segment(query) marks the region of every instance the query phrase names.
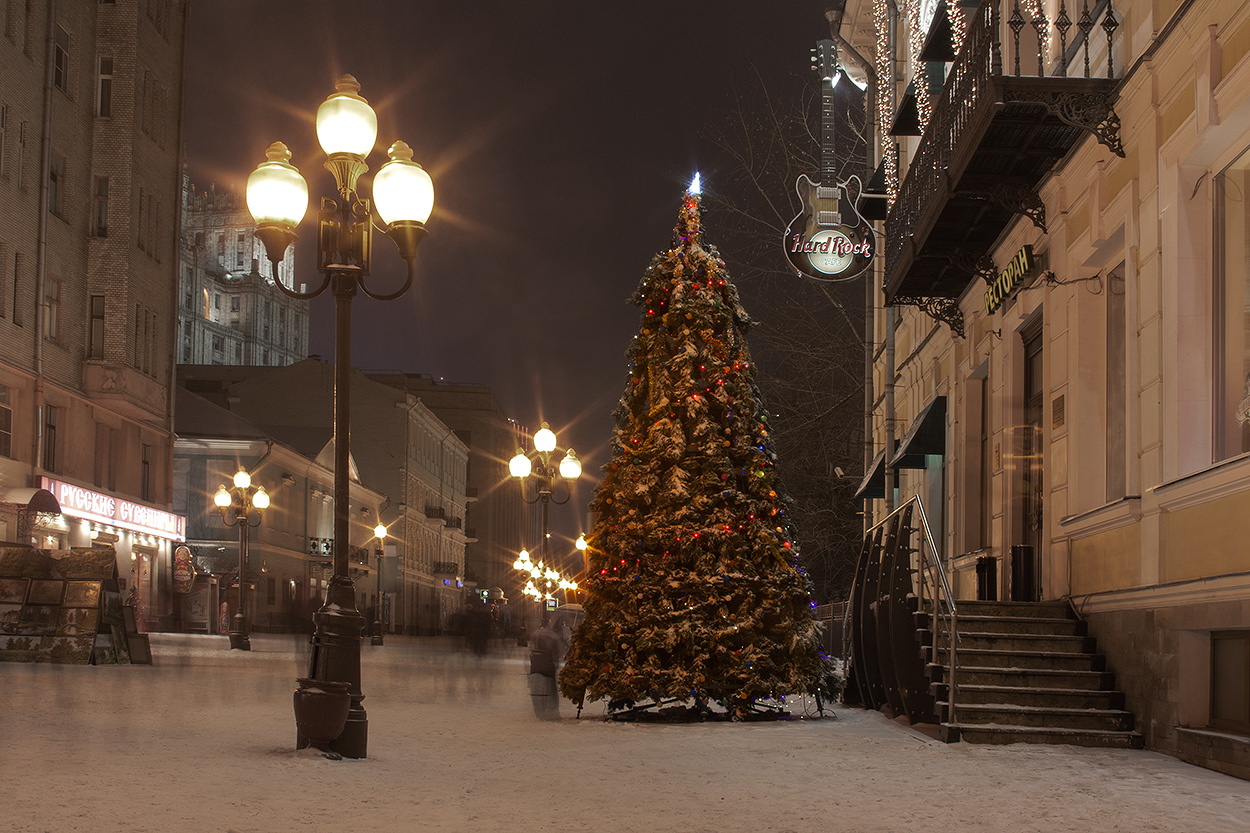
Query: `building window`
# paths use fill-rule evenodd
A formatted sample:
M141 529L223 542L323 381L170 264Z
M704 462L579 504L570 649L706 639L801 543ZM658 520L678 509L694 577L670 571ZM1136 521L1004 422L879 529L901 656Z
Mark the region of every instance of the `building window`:
M224 338L219 335L212 335L212 349L215 355L224 352Z
M236 267L241 270L245 265L246 233L241 231L237 233L236 248Z
M44 419L43 464L42 468L47 471L54 472L58 471L56 458L57 442L58 409L49 405L44 406Z
M1105 426L1107 439L1106 450L1106 498L1108 502L1119 500L1127 495L1126 450L1127 399L1127 324L1125 294L1125 267L1123 262L1108 274L1105 287L1106 307L1106 380L1105 391L1106 401Z
M140 186L139 193L138 206L137 241L138 248L143 251L147 251L147 241L146 234L147 228L148 198L146 190Z
M141 450L141 499L148 501L154 501L153 471L152 466L152 446L144 444Z
M232 312L239 312L241 307L241 301L240 297L236 295L231 297L230 302L230 308Z
M18 137L17 166L17 184L20 189L25 189L25 171L26 147L27 135L29 131L29 122L24 120L19 123Z
M1243 267L1250 257L1250 210L1245 197L1250 186L1250 151L1246 151L1215 178L1216 225L1219 242L1216 248L1215 290L1213 294L1214 373L1213 461L1223 460L1250 450L1250 311L1250 282Z
M267 577L266 596L266 601L267 605L272 606L276 604L276 578L272 576Z
M53 72L53 80L56 87L64 92L68 93L69 61L69 34L58 24L55 29Z
M0 177L7 178L8 172L6 165L7 151L7 142L8 130L7 131L9 105L0 105Z
M91 295L90 301L89 352L89 358L99 359L103 358L104 348L104 333L105 295Z
M1213 632L1211 638L1211 725L1216 728L1230 729L1243 732L1250 732L1250 630Z
M24 326L23 318L19 304L20 290L22 278L24 271L24 256L22 252L15 252L14 259L12 293L12 319L14 324L18 326Z
M108 211L109 177L95 177L94 194L93 229L93 234L97 237L108 237Z
M113 78L113 57L100 57L98 68L97 99L97 116L104 118L111 118L111 102Z
M10 389L6 386L0 385L0 456L11 457L12 432L12 401Z
M59 338L60 289L61 285L60 280L49 275L45 281L43 311L44 338L55 341Z
M243 364L243 346L242 342L235 342L235 356L234 360L236 364Z
M63 216L65 192L65 158L55 151L51 151L49 167L49 173L48 210L55 215Z

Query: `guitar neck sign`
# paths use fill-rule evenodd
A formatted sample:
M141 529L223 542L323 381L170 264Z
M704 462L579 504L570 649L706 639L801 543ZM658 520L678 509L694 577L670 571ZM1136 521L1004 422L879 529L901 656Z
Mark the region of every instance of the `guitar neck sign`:
M821 78L822 110L820 183L813 182L807 175L799 175L795 187L802 209L785 231L783 246L788 263L801 275L819 281L844 281L857 277L870 267L875 256L876 244L873 229L858 215L856 202L851 201L847 187L853 181L857 186L857 195L864 190L857 176L841 183L837 178L834 84L839 75L834 41L826 39L817 42L815 62Z

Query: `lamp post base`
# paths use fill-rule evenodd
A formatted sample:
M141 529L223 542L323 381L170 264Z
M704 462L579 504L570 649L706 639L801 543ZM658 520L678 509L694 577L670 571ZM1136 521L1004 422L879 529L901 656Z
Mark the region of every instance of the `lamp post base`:
M240 614L235 614L232 620L232 626L228 633L231 649L245 650L246 651L250 650L250 639L246 619Z
M335 576L331 581L323 607L314 614L315 631L312 642L309 679L348 683L351 701L343 732L327 744L329 750L348 758L361 759L367 756L367 716L362 704L364 697L361 691L360 644L366 623L356 606L354 586L349 577ZM297 733L297 749L310 745L310 740Z

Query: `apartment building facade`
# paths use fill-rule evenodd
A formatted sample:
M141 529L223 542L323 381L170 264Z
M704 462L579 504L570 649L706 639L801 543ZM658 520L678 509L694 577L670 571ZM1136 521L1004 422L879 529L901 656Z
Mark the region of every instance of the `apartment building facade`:
M171 511L173 337L176 330L181 82L186 4L175 0L35 3L11 1L0 5L0 344L0 535L11 542L50 548L110 544L117 549L119 570L149 626L157 627L171 611L169 572L171 551L184 536L185 519Z

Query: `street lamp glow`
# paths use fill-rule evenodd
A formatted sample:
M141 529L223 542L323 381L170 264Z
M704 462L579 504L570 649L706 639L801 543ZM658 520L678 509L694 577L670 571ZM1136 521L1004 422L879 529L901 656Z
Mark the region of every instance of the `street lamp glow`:
M266 151L267 161L261 163L249 176L246 187L246 203L251 214L257 225L274 225L290 231L303 219L308 207L308 184L297 169L290 163L291 153L283 142L274 142Z
M231 505L232 499L229 493L226 489L224 485L221 485L214 496L214 504L221 510Z
M581 473L582 467L573 450L569 449L565 456L561 461L559 465L559 471L561 476L567 480L575 480L579 478Z
M259 486L256 490L251 499L252 505L258 510L262 511L266 509L270 506L270 498L263 486Z
M543 422L539 430L534 435L533 440L535 450L541 453L549 453L555 449L557 441L555 433L551 431L546 422Z
M336 90L319 106L316 117L316 127L319 143L328 156L342 153L362 157L367 156L372 149L376 140L377 130L376 114L364 98L359 95L360 85L352 75L343 75L336 83Z
M233 483L236 488L243 489L249 488L251 484L251 478L249 473L243 469L239 469L233 477Z
M576 549L580 551L585 551L588 547L584 534L579 534L579 535L574 544Z
M531 462L520 448L517 453L509 462L509 469L511 476L519 478L524 478L530 475L532 468Z
M388 151L390 160L381 167L373 180L373 201L379 215L387 226L404 222L425 223L431 214L434 202L433 183L428 173L417 163L412 160L412 150L404 141L396 141Z
M376 538L380 539L385 539L387 532L387 527L380 523L375 526L373 531Z

